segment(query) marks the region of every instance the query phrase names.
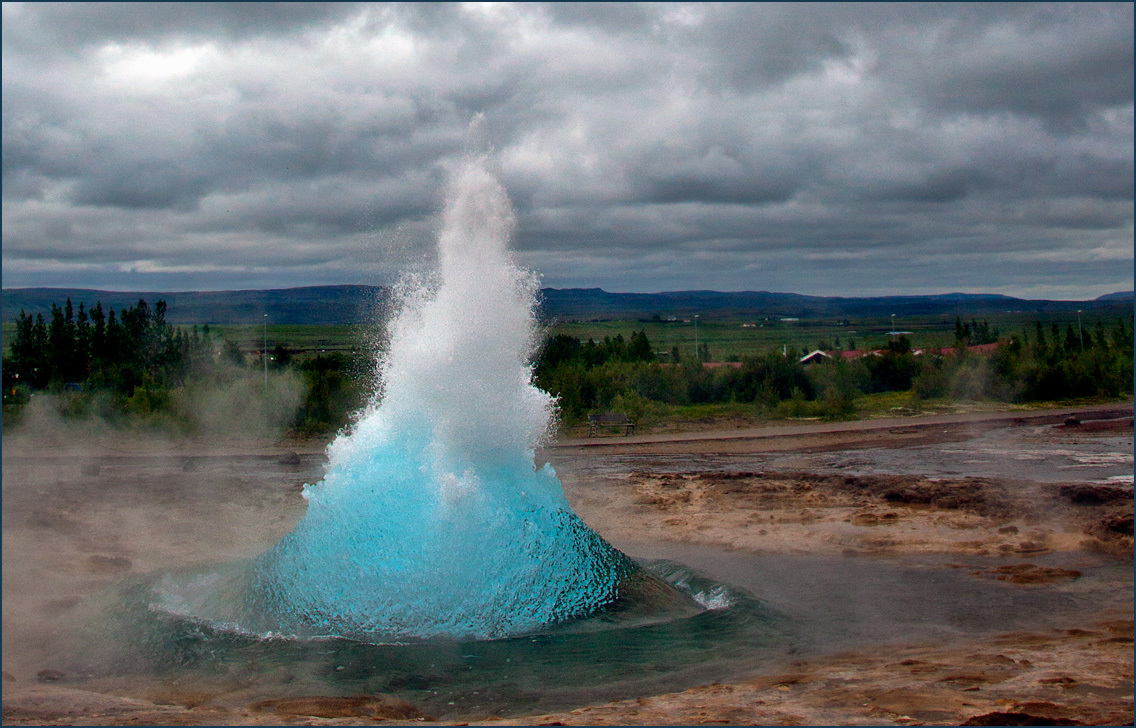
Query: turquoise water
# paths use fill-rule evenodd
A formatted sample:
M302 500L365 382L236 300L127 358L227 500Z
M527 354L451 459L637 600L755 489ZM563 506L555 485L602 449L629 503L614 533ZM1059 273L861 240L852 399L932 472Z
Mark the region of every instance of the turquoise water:
M389 326L389 345L376 353L381 384L372 401L328 448L329 464L322 480L304 487L308 511L292 532L256 561L239 595L219 601L205 583L170 585L167 590L182 612L216 622L230 620L246 632L296 637L341 637L366 642L505 638L576 619L614 606L637 576L635 564L586 526L571 510L553 467L534 461L536 448L555 426L555 401L533 385L530 360L538 335L534 313L539 279L515 266L506 245L515 221L508 197L482 157L470 157L453 172L438 238L438 266L429 275L407 278L397 296L402 305Z
M183 571L126 582L90 606L91 627L83 651L87 664L75 668L94 680L112 679L228 691L255 684L234 702L246 704L256 698L313 695L391 694L410 700L432 714L461 716L519 713L576 706L582 701L627 698L652 690L674 690L728 677L759 660L789 653L801 642L790 620L745 591L710 580L673 561L645 562L644 571L684 597L676 600L644 589L590 616L540 628L523 635L493 640L434 639L384 643L336 637L301 638L249 633L230 623L170 612L167 585L205 579L220 594L219 583L229 581L230 594L238 595L249 564L231 564L216 570Z

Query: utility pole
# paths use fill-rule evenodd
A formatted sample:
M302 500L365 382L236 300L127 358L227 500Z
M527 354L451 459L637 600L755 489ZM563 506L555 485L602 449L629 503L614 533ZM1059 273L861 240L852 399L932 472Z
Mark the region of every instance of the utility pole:
M696 351L696 356L697 360L701 363L701 353L699 348L698 335L698 331L697 327L699 315L695 314L694 317L694 335Z
M1080 346L1082 353L1084 350L1084 345L1082 329L1081 322L1081 316L1082 310L1077 310L1078 320L1078 333L1080 342Z
M268 316L266 312L263 319L264 325L264 346L263 350L264 370L264 383L265 389L266 391L268 386L267 351L267 320Z

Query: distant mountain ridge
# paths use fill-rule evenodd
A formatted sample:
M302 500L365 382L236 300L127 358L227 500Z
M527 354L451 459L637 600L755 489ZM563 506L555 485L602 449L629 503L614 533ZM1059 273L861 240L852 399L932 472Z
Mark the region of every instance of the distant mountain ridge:
M342 285L256 290L177 292L120 292L85 289L42 288L3 289L2 321L14 321L21 311L48 316L52 302L61 304L69 297L76 310L82 301L88 309L101 301L104 308L120 309L136 304L140 298L152 306L159 300L165 300L168 306L167 321L176 324L240 324L261 323L267 311L271 324L357 324L374 317L389 298L389 288L361 285Z
M956 293L915 296L857 297L826 297L762 291L754 292L687 291L643 294L606 292L601 289L547 289L541 291L543 312L546 317L573 318L620 317L662 315L690 316L695 313L712 317L759 316L778 316L803 318L832 317L947 314L968 316L1007 311L1039 312L1075 311L1080 308L1123 305L1133 294L1114 294L1091 301L1074 301L1021 299L999 294L974 294Z
M1109 301L1131 299L1136 298L1134 295L1134 291L1128 291L1124 292L1117 292L1103 295L1092 300L1099 301Z
M598 289L544 289L540 293L542 317L548 320L690 316L696 313L708 318L778 316L798 318L944 314L970 316L1007 311L1046 313L1091 308L1119 308L1132 305L1133 292L1118 292L1087 301L1038 300L1021 299L999 294L972 294L954 293L924 296L848 297L826 297L763 291L724 292L703 290L653 293L614 293ZM260 324L266 312L271 324L364 324L378 319L391 299L389 288L363 285L342 285L256 290L185 292L119 292L88 289L42 288L3 289L2 320L13 321L21 311L48 316L52 302L62 304L69 296L76 310L81 301L89 308L101 301L104 307L119 310L143 299L152 305L162 299L168 304L167 320L175 324Z

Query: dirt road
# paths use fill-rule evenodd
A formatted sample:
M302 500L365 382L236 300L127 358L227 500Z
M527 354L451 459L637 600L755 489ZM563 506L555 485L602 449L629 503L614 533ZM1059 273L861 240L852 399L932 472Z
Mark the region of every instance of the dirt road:
M577 449L612 454L635 453L663 453L756 452L806 448L846 446L883 439L894 441L900 435L907 440L940 441L946 436L974 433L984 428L1030 424L1037 425L1062 423L1071 416L1084 421L1133 417L1133 404L1127 403L1039 410L913 416L836 422L810 422L802 424L780 424L744 429L716 429L694 432L648 434L627 436L613 435L589 438L561 438L549 447L553 449Z

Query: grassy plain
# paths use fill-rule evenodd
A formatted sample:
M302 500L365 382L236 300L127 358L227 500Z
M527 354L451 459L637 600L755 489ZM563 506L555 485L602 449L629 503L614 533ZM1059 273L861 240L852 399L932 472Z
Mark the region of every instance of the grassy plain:
M845 319L804 319L787 321L774 317L698 320L697 341L709 347L711 361L721 361L729 358L764 354L784 347L813 350L822 342L837 349L860 348L883 348L888 340L890 331L907 331L914 347L950 347L954 342L956 315L927 315ZM693 318L684 321L622 320L572 321L556 322L549 332L570 335L584 340L622 334L625 339L633 332L643 330L657 352L667 354L677 345L683 358L694 358L696 333ZM995 315L959 317L965 322L986 320L1003 335L1025 333L1032 336L1035 322L1040 320L1048 331L1049 324L1057 323L1063 332L1067 323L1077 327L1077 313L1032 313L1006 312ZM1097 314L1086 314L1080 323L1087 333L1096 325ZM1106 318L1101 320L1108 329L1115 324L1115 320Z
M219 340L232 340L243 350L261 350L266 338L269 350L280 344L289 349L317 353L325 351L344 351L363 346L375 332L372 328L356 325L269 325L266 331L263 326L251 325L210 325L211 333Z
M761 317L698 320L697 341L709 347L711 361L762 354L787 347L812 350L822 342L838 349L859 348L881 348L887 343L889 330L907 331L914 347L945 347L953 344L955 315L927 315L845 319L803 319L792 321ZM643 330L658 354L668 354L677 345L683 358L695 358L695 325L693 319L675 321L653 320L601 320L553 322L547 329L548 334L566 334L586 341L621 334L626 339L634 332ZM380 334L380 327L371 325L269 325L267 329L267 342L270 349L281 343L290 349L318 353L322 351L343 351L366 346ZM1006 312L987 316L960 316L964 322L986 320L1002 334L1023 333L1032 336L1035 322L1041 320L1049 336L1049 324L1058 323L1063 335L1066 324L1078 325L1076 312L1037 313ZM230 339L247 351L260 349L264 345L265 329L254 325L211 325L211 331L218 340ZM1098 317L1109 330L1116 320L1094 311L1082 315L1081 325L1087 334L1094 329ZM6 354L16 327L13 322L4 322L1 329Z

